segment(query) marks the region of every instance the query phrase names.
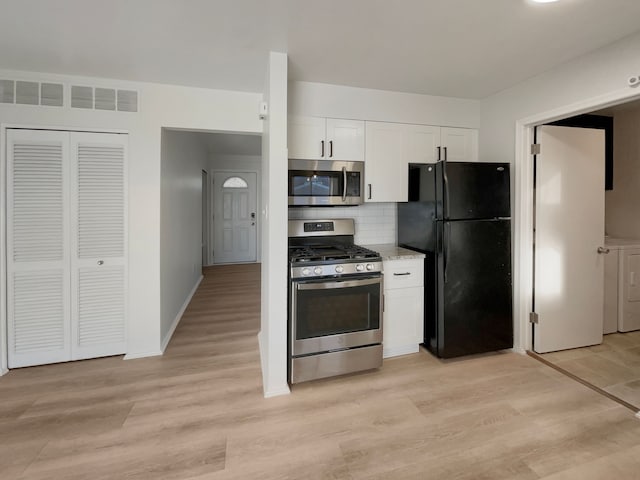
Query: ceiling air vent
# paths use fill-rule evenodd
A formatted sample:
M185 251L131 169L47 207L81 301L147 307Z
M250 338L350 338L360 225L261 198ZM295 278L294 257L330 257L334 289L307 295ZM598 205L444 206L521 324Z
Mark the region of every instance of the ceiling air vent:
M13 104L14 102L15 86L15 82L12 80L0 80L0 103L8 103Z
M16 81L16 96L15 100L16 104L39 105L39 82Z
M95 109L100 110L109 110L113 111L116 110L116 90L114 89L101 88L95 87Z
M79 108L92 109L94 108L93 93L93 87L77 86L71 86L71 104L72 108Z
M118 111L129 112L138 112L138 96L137 91L127 90L117 90L117 107Z
M63 84L45 83L40 83L40 104L44 106L63 106Z

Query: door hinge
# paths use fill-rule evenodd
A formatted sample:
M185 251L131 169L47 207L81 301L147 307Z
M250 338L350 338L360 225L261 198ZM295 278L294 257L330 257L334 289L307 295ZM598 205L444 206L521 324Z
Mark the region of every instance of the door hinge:
M531 147L531 154L534 155L539 155L540 153L540 144L532 144Z
M538 314L534 312L530 312L529 319L530 323L534 324L538 324L539 322L539 316Z

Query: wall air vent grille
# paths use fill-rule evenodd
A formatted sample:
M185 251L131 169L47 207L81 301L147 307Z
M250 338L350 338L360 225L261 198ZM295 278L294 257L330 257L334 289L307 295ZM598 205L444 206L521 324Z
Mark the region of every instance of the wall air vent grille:
M39 82L16 81L16 104L35 105L39 104Z
M100 110L109 110L113 111L116 110L116 90L114 89L101 88L95 87L95 109Z
M40 83L40 101L41 105L46 106L56 106L60 107L63 106L63 84L44 83Z
M71 86L71 104L72 108L94 109L93 92L93 87L79 86Z
M0 80L0 103L7 103L14 104L15 86L15 82L12 80Z
M127 90L118 90L117 95L117 107L118 111L129 112L138 112L138 95L137 91Z

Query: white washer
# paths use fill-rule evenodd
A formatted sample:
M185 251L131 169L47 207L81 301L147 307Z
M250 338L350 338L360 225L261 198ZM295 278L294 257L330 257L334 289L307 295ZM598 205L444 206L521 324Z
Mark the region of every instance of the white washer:
M612 238L608 237L605 240L605 244L610 250L610 256L617 250L618 262L618 295L617 330L621 332L627 332L635 330L640 330L640 239L634 239ZM605 300L607 297L607 275L605 271ZM605 314L605 331L608 329Z

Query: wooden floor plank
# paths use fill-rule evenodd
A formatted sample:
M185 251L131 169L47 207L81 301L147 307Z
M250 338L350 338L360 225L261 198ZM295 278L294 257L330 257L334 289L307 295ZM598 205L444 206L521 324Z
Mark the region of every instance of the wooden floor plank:
M125 361L118 357L14 370L0 379L0 478L24 480L56 479L215 480L266 479L334 479L357 480L390 479L534 479L601 478L605 471L615 472L618 478L633 478L640 452L640 423L629 411L529 357L507 352L446 361L438 360L425 351L385 360L382 369L292 386L292 395L264 400L257 337L260 326L260 265L223 265L206 269L205 276L163 356ZM635 366L634 336L609 341L597 354L628 369ZM613 385L633 390L633 381ZM626 354L615 354L617 346L623 346Z

